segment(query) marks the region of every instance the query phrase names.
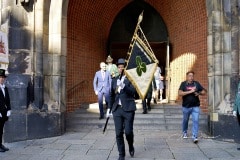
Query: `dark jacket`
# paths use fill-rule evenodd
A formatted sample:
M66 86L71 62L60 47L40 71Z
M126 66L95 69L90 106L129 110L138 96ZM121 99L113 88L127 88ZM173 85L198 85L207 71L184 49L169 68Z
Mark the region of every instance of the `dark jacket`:
M10 101L9 95L7 87L5 87L5 98L2 91L0 87L0 113L2 114L2 118L6 120L8 120L7 113L8 110L11 110Z
M135 101L134 96L136 92L135 88L134 87L128 79L126 77L124 80L125 87L122 89L120 93L118 92L116 92L117 84L118 77L112 79L110 94L110 108L112 111L113 113L117 108L117 106L119 102L119 98L120 98L123 110L126 111L135 111L136 109L136 105Z
M156 90L156 83L154 79L151 84L149 86L147 93L145 97L145 99L149 99L153 97L152 96L153 89Z

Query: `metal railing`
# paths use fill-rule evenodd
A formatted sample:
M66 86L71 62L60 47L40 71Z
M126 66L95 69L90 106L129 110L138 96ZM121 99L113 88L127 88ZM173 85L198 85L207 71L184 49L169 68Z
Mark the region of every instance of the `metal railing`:
M67 91L67 95L68 99L72 98L69 96L73 95L71 94L77 91L82 91L81 94L82 92L84 96L84 91L83 90L84 86L88 84L88 81L86 80L84 80L80 82L75 85L69 89Z

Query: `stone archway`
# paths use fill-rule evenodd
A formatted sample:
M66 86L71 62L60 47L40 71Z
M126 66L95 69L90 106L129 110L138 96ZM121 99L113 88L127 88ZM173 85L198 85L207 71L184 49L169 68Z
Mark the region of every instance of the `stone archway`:
M30 77L36 82L34 87L31 88L34 93L34 98L37 109L28 113L28 106L25 106L24 114L17 112L16 115L27 124L24 129L25 139L30 138L26 136L31 134L35 130L26 130L33 128L26 126L30 124L39 129L46 127L34 125L42 120L40 124L48 124L50 128L48 136L57 133L62 133L64 129L65 112L74 110L79 107L82 102L95 102L97 98L94 94L92 87L92 79L96 70L99 68L99 62L105 61L107 53L107 43L111 27L114 19L121 10L130 3L134 1L142 1L151 5L162 17L168 29L169 39L172 45L172 55L171 59L174 63L179 61L183 65L184 55L191 53L197 56L196 64L191 67L198 71L196 78L206 86L212 82L212 77L207 78L207 63L219 58L220 54L212 56L207 54L207 21L212 24L211 14L213 10L217 10L212 17L218 17L222 12L223 8L227 10L226 15L231 15L230 10L234 11L232 32L235 33L237 19L236 12L236 1L227 2L222 8L215 4L218 1L206 1L172 0L174 1L164 0L159 1L153 0L135 0L131 1L127 0L115 1L110 0L100 1L92 1L88 0L84 1L74 0L51 0L47 1L30 1L33 5L29 6L19 3L19 7L12 1L3 5L9 5L12 10L11 18L19 18L16 24L12 23L7 24L9 31L9 40L17 43L10 44L11 54L11 58L10 75L18 74ZM225 44L220 37L228 37L229 33L217 31L216 34L209 34L209 43L214 36L214 43ZM230 77L235 80L230 82L237 83L238 63L234 60L234 77ZM172 89L172 94L177 91L180 80L176 74L171 79L177 79ZM171 70L171 74L177 73L186 74L176 64ZM14 61L19 57L27 68L22 71L21 64ZM208 111L207 102L207 97L203 97L203 109ZM233 45L235 48L232 56L238 59L237 45ZM222 79L224 74L216 71L215 77L215 81L219 80L219 73ZM218 95L224 90L214 92L217 85L211 89L213 95ZM25 116L28 116L37 121L27 121ZM29 56L29 61L25 60L23 54ZM222 26L222 23L217 23L215 27ZM16 125L21 123L13 121L12 124ZM82 85L75 90L74 86ZM173 95L173 100L177 99L176 95ZM42 137L47 136L47 133L43 133ZM207 8L209 15L206 12L206 3L208 7ZM231 41L237 41L236 36ZM29 19L29 23L26 23L25 19ZM212 63L213 67L219 64ZM70 100L69 97L74 97L74 100ZM217 22L223 19L217 18ZM44 15L43 19L38 17ZM213 47L211 45L209 53ZM72 93L68 93L72 88ZM54 117L58 117L55 119L50 119ZM56 128L51 128L52 126L56 126ZM229 58L229 54L225 56ZM40 97L44 95L44 99ZM27 42L26 44L21 41Z
M159 62L159 66L161 69L161 73L163 77L167 76L167 69L169 62L170 61L166 62L167 58L167 54L170 54L167 52L168 40L168 33L166 25L158 11L148 3L144 1L133 1L126 5L117 15L114 19L113 23L112 23L108 39L108 48L107 54L112 56L115 62L120 58L126 58L130 42L132 38L134 30L136 26L138 17L141 12L144 11L143 21L141 23L141 27L154 53ZM163 97L168 99L165 92L166 88L165 86ZM168 84L166 80L164 84Z
M136 2L135 0L130 2L126 0L120 1L116 3L109 1L102 2L98 1L93 4L88 1L81 2L70 0L68 8L68 16L67 31L68 35L67 42L68 46L67 47L67 77L71 77L66 80L67 88L67 92L70 90L68 98L73 98L67 100L67 105L69 110L79 107L81 103L88 102L94 102L97 100L92 87L92 80L96 71L99 67L99 62L105 61L107 53L108 39L114 19L122 9L128 5L129 3ZM206 14L206 6L204 1L190 2L185 0L172 2L164 1L159 2L151 0L146 0L146 2L142 0L141 2L150 4L162 17L168 29L169 40L172 46L171 54L172 52L171 60L179 59L181 62L185 58L181 58L181 54L191 53L197 56L197 61L190 67L197 70L196 78L206 87L208 85L207 78L207 56L206 52L207 48L206 31L206 23L207 19ZM175 101L178 99L177 92L180 82L184 80L185 70L178 68L178 65L172 65L171 71L172 77L170 78L175 80L171 88L171 93L173 93L170 100ZM202 106L205 111L207 111L207 97L202 98L203 105ZM176 73L182 74L180 79ZM87 71L85 66L87 66Z
M45 86L45 90L44 98L48 105L53 107L58 106L57 110L63 113L66 109L66 100L65 87L66 81L65 83L66 75L66 66L67 44L66 46L67 38L67 14L68 0L51 0L49 15L49 35L48 52L51 65L51 69L52 73L49 74L51 75L45 75L45 84L47 84L47 86ZM51 88L50 90L47 88Z

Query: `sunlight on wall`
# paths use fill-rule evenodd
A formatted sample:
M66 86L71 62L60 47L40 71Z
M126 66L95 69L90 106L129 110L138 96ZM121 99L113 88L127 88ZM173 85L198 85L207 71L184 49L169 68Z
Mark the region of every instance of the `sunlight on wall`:
M170 68L171 72L170 74L171 80L170 91L170 95L169 100L172 101L176 101L178 97L178 90L181 82L185 80L186 78L186 72L187 72L192 69L196 61L197 57L195 54L191 53L185 53L183 54L177 58L173 60L170 64Z

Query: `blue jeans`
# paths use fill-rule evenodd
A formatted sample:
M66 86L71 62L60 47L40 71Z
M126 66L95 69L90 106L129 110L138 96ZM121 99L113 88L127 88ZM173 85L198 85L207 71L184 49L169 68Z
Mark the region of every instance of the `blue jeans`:
M182 107L183 117L182 125L182 129L183 133L187 133L188 127L188 123L190 115L192 115L192 137L195 138L193 137L198 137L199 120L200 109L197 105L196 107L186 108L188 107Z

